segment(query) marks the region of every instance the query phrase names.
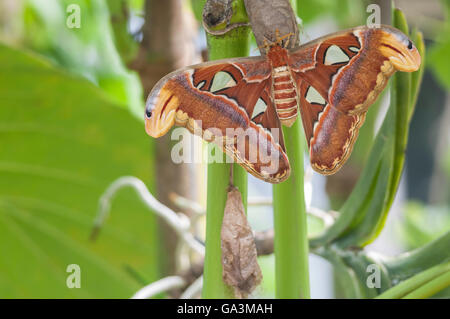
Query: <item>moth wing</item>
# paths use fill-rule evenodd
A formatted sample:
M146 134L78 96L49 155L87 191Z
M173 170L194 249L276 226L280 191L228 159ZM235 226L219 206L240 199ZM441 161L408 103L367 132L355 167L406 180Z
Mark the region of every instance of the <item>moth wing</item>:
M359 27L339 32L310 42L291 52L289 56L289 62L298 90L302 120L309 147L311 164L314 169L322 174L333 174L344 164L351 152L359 130L364 121L367 108L374 103L379 94L385 87L388 79L396 70L405 71L414 71L420 66L420 55L407 37L398 30L387 26L377 28Z
M155 137L163 135L175 124L186 127L193 133L200 136L208 141L213 141L220 145L227 154L231 156L252 174L266 181L274 183L280 182L288 177L290 169L283 142L280 123L277 117L270 93L271 87L271 68L264 58L242 58L210 62L193 66L170 74L162 79L154 88L147 99L146 112L146 129L148 134Z

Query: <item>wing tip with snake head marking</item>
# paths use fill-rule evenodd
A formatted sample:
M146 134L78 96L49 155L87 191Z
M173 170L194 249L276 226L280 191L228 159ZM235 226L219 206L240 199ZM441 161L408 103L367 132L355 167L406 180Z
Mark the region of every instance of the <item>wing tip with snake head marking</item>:
M390 60L396 70L404 72L413 72L418 70L421 64L421 57L417 49L411 40L401 31L393 27L385 25L383 25L376 29L374 29L381 33L379 44L379 49L382 54Z
M165 135L168 131L175 123L175 119L176 111L179 105L179 99L167 86L167 82L171 81L170 77L164 77L157 83L150 93L146 101L145 120L145 129L148 135L157 138Z
M246 169L250 173L258 178L271 183L279 183L288 178L290 171L290 165L283 146L282 135L278 137L272 135L271 129L275 128L282 134L280 125L268 95L268 80L270 76L270 69L263 71L265 65L261 59L245 59L232 62L227 61L210 63L196 66L174 72L161 79L151 92L146 102L146 131L150 136L159 137L165 134L174 125L185 126L192 133L198 135L208 141L214 142ZM227 130L240 130L244 134L230 136ZM234 141L239 140L243 141L241 146ZM246 139L242 139L246 134L251 135ZM247 72L253 75L249 78Z

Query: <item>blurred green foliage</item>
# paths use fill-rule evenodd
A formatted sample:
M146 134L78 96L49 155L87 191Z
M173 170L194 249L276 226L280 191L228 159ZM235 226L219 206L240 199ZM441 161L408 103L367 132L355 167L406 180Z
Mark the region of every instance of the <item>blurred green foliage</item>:
M443 0L442 3L444 7L444 11L445 19L443 23L439 25L439 29L433 45L430 49L429 56L429 65L442 85L448 90L450 90L450 65L449 61L450 51L450 23L449 19L450 15L450 0Z
M195 17L197 21L201 21L202 19L202 14L203 8L206 2L206 0L190 0L192 9Z
M104 1L74 1L83 7L82 29L69 29L65 27L65 4L70 1L39 1L31 0L26 2L24 21L26 28L24 46L46 57L0 45L0 175L0 248L2 255L0 262L0 296L4 298L128 298L145 284L159 278L159 249L155 217L141 204L134 191L122 190L112 205L111 216L98 241L91 243L88 239L96 213L99 197L111 182L123 175L135 175L152 186L153 165L151 145L141 122L127 110L143 104L138 78L124 67L112 41L107 9ZM78 264L81 268L81 289L69 289L66 285L68 264Z
M422 246L441 236L450 229L450 215L447 207L443 206L431 206L418 202L408 202L404 208L404 214L402 220L395 225L398 236L407 249L414 249Z
M58 65L72 73L82 75L100 87L120 104L130 109L138 118L142 118L143 111L142 90L138 76L124 65L115 45L108 6L105 0L26 0L23 19L24 27L24 46L44 55ZM81 28L70 28L65 25L70 16L71 12L66 12L67 7L72 4L79 5L81 10Z
M363 24L363 16L361 13L365 12L365 1L342 0L338 1L330 0L319 0L311 1L297 0L297 13L304 24L311 23L323 18L328 18L335 19L342 28L351 27Z

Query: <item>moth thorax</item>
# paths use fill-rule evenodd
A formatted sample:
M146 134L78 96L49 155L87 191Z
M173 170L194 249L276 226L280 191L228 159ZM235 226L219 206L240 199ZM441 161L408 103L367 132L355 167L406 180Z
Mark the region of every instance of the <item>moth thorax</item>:
M273 69L273 92L274 102L277 112L279 118L282 123L287 126L291 126L296 119L298 110L298 101L297 92L288 66L280 66Z
M276 45L271 47L267 54L267 58L269 59L271 65L274 69L278 67L287 65L288 63L288 51L284 48L278 45Z

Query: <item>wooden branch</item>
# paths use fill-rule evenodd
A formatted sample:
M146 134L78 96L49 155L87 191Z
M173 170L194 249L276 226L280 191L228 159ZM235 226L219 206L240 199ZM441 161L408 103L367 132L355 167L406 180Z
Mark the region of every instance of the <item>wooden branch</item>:
M199 62L200 58L195 50L194 39L197 34L197 26L194 18L179 0L145 0L145 23L143 27L143 40L140 46L138 54L134 61L130 63L130 67L139 73L144 90L145 98L154 86L161 78L175 69ZM176 208L169 198L169 193L174 192L190 199L197 199L197 188L192 179L194 167L184 163L176 164L172 161L170 149L171 145L170 133L163 137L153 141L152 151L156 153L155 171L150 173L156 176L156 197L164 204L172 209ZM172 273L176 268L173 254L176 246L176 237L171 229L164 223L160 223L160 229L163 239L163 251L167 251L166 257L165 274Z
M143 27L143 38L139 52L136 58L130 65L131 68L139 72L144 88L144 94L147 95L159 79L168 73L178 68L199 62L200 59L195 50L194 41L197 32L196 23L193 16L189 14L183 7L182 1L177 0L146 0L145 5L145 23Z

